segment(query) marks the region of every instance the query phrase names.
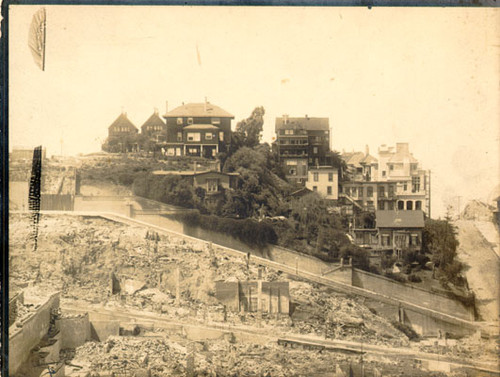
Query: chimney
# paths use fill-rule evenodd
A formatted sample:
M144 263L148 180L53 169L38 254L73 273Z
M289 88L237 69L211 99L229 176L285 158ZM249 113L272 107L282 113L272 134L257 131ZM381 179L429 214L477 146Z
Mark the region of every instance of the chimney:
M154 114L157 115L158 115L158 108L155 107L154 110Z
M365 156L368 156L369 154L369 146L367 145L365 145Z

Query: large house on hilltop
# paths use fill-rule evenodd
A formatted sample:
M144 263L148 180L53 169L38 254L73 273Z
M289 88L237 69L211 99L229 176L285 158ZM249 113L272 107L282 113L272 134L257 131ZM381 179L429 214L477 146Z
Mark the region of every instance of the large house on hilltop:
M308 117L307 114L304 118L290 117L284 114L281 118L276 118L275 125L276 139L273 143L273 149L277 151L280 160L285 166L287 179L291 182L305 184L308 180L308 168L311 166L317 167L322 166L331 166L331 162L329 158L330 147L330 130L328 118Z
M228 112L217 106L206 101L203 103L194 103L184 104L168 112L164 116L166 123L166 133L165 154L168 156L191 156L213 158L220 152L223 146L229 144L231 140L231 122L234 116Z
M378 159L370 155L368 148L363 152L342 153L342 155L347 167L345 178L341 185L341 196L347 199L359 209L368 211L383 210L421 210L430 217L430 171L420 168L418 160L409 152L409 143L397 143L395 148L382 145L378 151Z

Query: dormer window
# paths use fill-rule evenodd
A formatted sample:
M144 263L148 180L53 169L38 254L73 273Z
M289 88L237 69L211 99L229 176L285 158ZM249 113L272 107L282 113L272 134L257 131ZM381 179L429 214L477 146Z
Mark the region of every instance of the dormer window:
M193 123L193 118L188 118L187 123L190 125L194 124Z
M220 118L212 118L212 124L217 125L221 124L220 123Z
M183 119L184 118L180 117L178 118L177 119L177 125L182 125L183 123Z

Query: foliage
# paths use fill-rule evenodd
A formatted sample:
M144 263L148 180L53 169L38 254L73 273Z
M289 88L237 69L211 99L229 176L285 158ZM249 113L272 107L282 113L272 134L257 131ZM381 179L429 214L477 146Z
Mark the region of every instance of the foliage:
M179 176L175 175L155 176L148 173L143 173L134 180L133 187L133 192L135 195L147 198L169 204L190 208L202 208L202 199L197 194L193 188L192 184L187 180Z
M249 118L241 121L236 125L236 133L243 135L243 145L251 148L256 146L259 144L263 127L264 121L263 117L265 113L263 106L255 108Z
M246 147L242 147L230 157L227 160L224 166L224 172L235 172L239 173L237 188L233 191L226 193L225 204L222 209L223 216L233 216L241 218L254 217L259 215L266 214L271 216L282 215L286 209L282 204L284 198L282 188L278 184L279 179L271 172L268 160L269 151L264 144L257 150Z
M463 265L457 261L457 250L459 243L456 236L456 229L451 223L449 218L442 220L426 220L423 232L422 249L425 253L431 254L431 259L449 281L455 284L459 281L461 273L463 269Z
M176 218L182 221L187 225L192 226L198 226L204 229L229 235L251 246L262 248L269 244L275 244L277 241L277 236L272 225L266 222L260 222L250 219L239 220L228 218L223 218L211 215L203 215L198 212L194 211L192 212L175 215Z
M383 275L388 278L396 281L402 283L406 283L407 281L407 280L403 275L397 274L391 272L387 272Z
M391 268L397 260L398 259L394 256L390 255L383 255L380 262L383 270L387 270Z
M411 282L418 283L422 282L422 280L418 275L412 274L408 276L408 280Z

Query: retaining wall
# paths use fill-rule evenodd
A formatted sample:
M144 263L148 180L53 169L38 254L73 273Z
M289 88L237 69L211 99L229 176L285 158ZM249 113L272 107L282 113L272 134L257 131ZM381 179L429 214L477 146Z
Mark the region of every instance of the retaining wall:
M50 322L51 309L59 307L60 293L55 293L46 299L46 300L32 315L22 322L22 328L13 327L9 328L9 375L14 376L20 367L30 357L30 352L42 339L48 333Z
M397 282L382 276L376 275L357 269L353 269L352 274L352 285L358 287L377 292L381 292L390 297L399 300L410 300L414 302L418 302L418 305L424 307L442 312L466 320L474 321L474 313L472 308L467 308L461 303L444 295L429 291L413 286Z

